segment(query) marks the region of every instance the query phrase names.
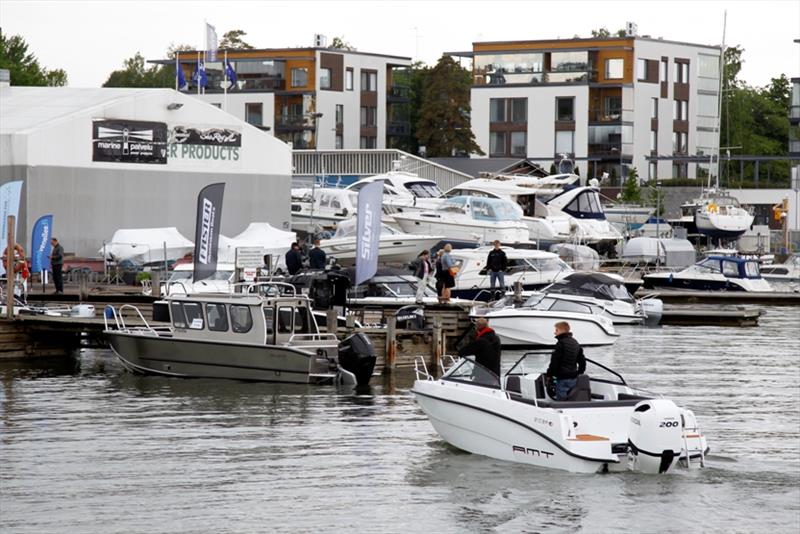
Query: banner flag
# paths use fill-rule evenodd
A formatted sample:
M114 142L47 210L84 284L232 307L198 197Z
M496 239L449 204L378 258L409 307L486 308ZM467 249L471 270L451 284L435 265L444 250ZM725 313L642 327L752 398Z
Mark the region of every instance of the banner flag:
M235 88L237 81L237 75L230 62L226 60L225 74L230 84L227 88L229 90Z
M355 284L358 285L374 276L377 271L381 226L383 187L383 181L376 181L364 187L358 192L357 219L356 266L356 275Z
M16 228L20 227L19 214L19 209L23 181L14 181L3 184L0 188L0 255L4 253L8 245L7 240L8 229L7 226L7 217L13 215L16 220ZM0 274L5 273L5 264L0 267Z
M176 56L176 66L175 64L176 71L176 90L184 90L187 85L187 81L183 69L178 60L177 53Z
M215 27L207 23L206 24L206 60L210 62L217 62L217 56L218 44L217 35Z
M192 78L198 88L202 87L205 88L208 84L205 63L199 60L198 59Z
M50 256L52 247L51 242L52 234L53 214L41 216L36 222L33 228L30 253L31 263L31 273L37 273L46 270L51 270L50 261Z
M200 191L197 202L193 281L198 282L207 278L214 274L217 268L218 250L223 198L225 183L215 183L207 186Z

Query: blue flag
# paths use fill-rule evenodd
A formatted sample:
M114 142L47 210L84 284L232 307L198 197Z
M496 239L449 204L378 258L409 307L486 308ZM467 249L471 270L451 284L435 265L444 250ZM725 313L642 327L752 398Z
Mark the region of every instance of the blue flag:
M4 253L7 247L7 217L12 215L17 219L15 225L19 228L19 222L18 218L22 187L23 181L8 182L0 186L0 254ZM5 266L0 264L0 273L5 273Z
M52 233L53 215L44 215L37 220L34 226L32 234L31 253L31 273L37 273L46 270L50 270L50 257L52 246L50 241L52 237Z
M365 186L358 192L356 258L355 257L356 275L355 284L357 285L373 277L377 271L381 226L383 187L383 181L376 181Z
M202 87L207 87L207 77L205 68L205 64L201 61L198 61L193 74L192 79L195 83L195 85Z
M176 72L178 89L181 90L186 89L187 83L183 69L181 65L176 62Z
M233 89L236 85L237 79L237 75L230 62L228 61L225 68L225 73L227 77L230 82L228 89Z

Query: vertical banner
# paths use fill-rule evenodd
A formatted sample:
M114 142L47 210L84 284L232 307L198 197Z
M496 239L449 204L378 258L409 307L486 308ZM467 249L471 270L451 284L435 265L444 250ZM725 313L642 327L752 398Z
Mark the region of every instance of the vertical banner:
M206 23L206 61L211 62L217 62L217 56L218 44L217 35L215 27L210 24Z
M200 191L197 201L197 211L196 222L193 281L198 282L209 277L216 271L224 189L225 183L215 183L207 186Z
M7 240L8 229L7 226L7 217L11 215L15 216L17 229L20 225L19 216L19 208L21 196L22 185L23 181L16 181L3 184L0 188L0 256L4 253L8 245ZM0 274L5 272L5 264L0 267Z
M31 264L31 273L38 273L44 270L51 270L49 259L52 247L51 243L52 233L53 215L44 215L37 220L32 231L32 239L30 252Z
M357 285L373 277L377 270L381 225L383 186L383 181L376 181L362 188L358 194L357 219L356 266L356 277L355 284Z

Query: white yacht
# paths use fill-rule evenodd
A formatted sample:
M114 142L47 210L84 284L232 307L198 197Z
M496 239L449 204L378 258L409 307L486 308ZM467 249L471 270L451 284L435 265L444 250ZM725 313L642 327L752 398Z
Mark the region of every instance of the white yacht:
M441 235L423 235L419 233L404 233L394 229L382 223L379 247L379 263L406 263L415 259L422 250L430 249L445 238ZM329 257L334 257L341 266L349 266L355 263L357 239L357 221L354 217L337 223L336 231L332 238L321 240L320 246Z
M505 285L509 288L516 287L517 282L521 284L523 290L535 290L550 284L572 273L573 269L559 258L557 254L534 249L517 249L509 247L502 247L508 259L508 267L505 274ZM466 299L491 300L490 281L486 266L486 259L493 247L480 247L476 249L456 249L451 252L451 256L460 269L455 278L455 286L452 290L452 296ZM498 291L504 292L506 288L499 288Z
M704 467L708 447L694 413L658 395L631 387L619 373L587 358L587 374L580 375L567 401L555 401L546 386L543 371L548 362L546 354L525 353L502 378L469 358L455 361L439 379L434 379L419 358L416 364L417 378L411 392L437 432L448 443L465 451L501 460L578 473L631 472L654 474L669 473L681 468Z
M774 291L769 283L761 276L758 261L730 256L710 256L703 259L694 265L678 272L664 272L648 274L643 276L644 287L648 289L666 289L712 291L734 291L767 292Z
M552 331L555 323L565 321L570 324L571 330L583 346L600 346L614 344L619 336L615 330L611 319L602 315L601 311L588 304L550 297L544 294L536 294L519 304L515 304L513 294L488 305L474 307L470 313L471 318L485 317L500 339L503 347L551 347L557 343Z
M604 212L608 221L613 224L616 228L622 232L630 232L637 229L646 223L655 210L653 207L620 203L608 203L603 206Z
M395 220L402 230L409 233L442 235L446 236L447 241L455 245L459 244L467 246L484 243L490 243L497 240L504 244L527 243L529 236L528 226L522 221L522 209L514 203L504 199L459 196L444 200L436 210L398 213L394 214Z
M741 206L736 198L718 189L712 189L705 192L695 203L694 223L699 233L714 238L737 238L746 232L752 225L755 217L751 211Z
M401 162L395 162L395 168L389 172L360 179L346 188L347 191L356 193L366 185L378 181L383 182L384 189L383 196L384 203L387 213L401 213L407 211L416 211L435 208L442 202L442 192L434 181L421 178L415 173L399 169Z
M783 282L796 283L800 282L800 254L796 253L788 257L785 262L781 264L761 265L760 269L762 277L771 282Z
M613 256L618 241L622 239L622 235L606 218L600 199L598 189L593 186L580 186L567 189L560 194L547 201L548 216L567 216L570 222L572 239L577 242L589 245L596 249L599 253Z

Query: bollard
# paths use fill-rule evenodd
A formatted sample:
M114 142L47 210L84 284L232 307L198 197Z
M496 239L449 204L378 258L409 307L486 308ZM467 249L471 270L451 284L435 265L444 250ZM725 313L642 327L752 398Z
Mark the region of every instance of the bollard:
M82 301L88 300L89 293L88 282L88 274L84 272L79 273L79 301L84 302Z
M153 297L160 298L161 296L161 289L160 285L161 279L161 270L154 270L151 274L151 294Z
M391 373L395 370L396 360L397 343L396 336L396 318L393 314L387 317L386 340L386 359L384 369L384 373Z
M336 309L330 309L326 311L326 316L327 332L336 335L338 332L338 315Z

